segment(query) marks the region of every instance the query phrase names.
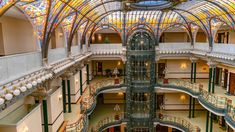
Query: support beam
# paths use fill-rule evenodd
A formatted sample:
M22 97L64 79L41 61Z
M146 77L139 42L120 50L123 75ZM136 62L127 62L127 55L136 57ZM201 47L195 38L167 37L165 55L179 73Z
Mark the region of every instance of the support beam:
M192 97L190 95L189 106L189 118L191 118L191 114L192 110L191 108L192 104L191 105L192 101Z
M67 112L66 103L66 84L65 80L62 80L62 89L63 103L63 112L66 113Z
M212 83L212 93L216 92L215 91L215 86L216 72L216 68L213 68L213 72Z
M197 64L198 63L194 62L194 83L196 83L197 76L197 72L196 74L197 70Z
M212 72L212 68L210 66L209 71L209 76L208 89L209 94L211 91L211 84Z
M87 77L87 84L89 85L90 84L89 73L89 64L86 65Z
M191 79L190 77L191 83L193 83L193 69L194 65L192 61L191 66Z
M209 128L209 111L207 111L206 122L206 132L208 132Z
M195 116L195 98L193 98L193 103L192 114L192 118L196 117Z
M71 113L72 112L71 109L71 95L70 84L70 80L68 78L67 83L67 89L68 103L68 112Z
M43 113L44 127L44 132L48 132L49 131L48 126L48 117L47 104L47 100L45 99L44 98L42 103L43 105Z
M80 95L83 95L83 88L82 75L82 70L80 70Z
M210 132L213 132L213 113L210 112Z

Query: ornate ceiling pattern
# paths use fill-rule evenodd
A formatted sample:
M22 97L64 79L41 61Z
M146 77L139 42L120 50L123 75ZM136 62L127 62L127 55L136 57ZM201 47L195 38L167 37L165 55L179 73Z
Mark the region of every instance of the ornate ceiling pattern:
M151 0L147 1L137 0L0 0L0 15L7 11L10 7L15 6L22 10L34 25L38 35L42 49L47 50L49 43L51 33L60 25L63 27L68 43L73 39L75 32L79 31L82 35L92 33L97 27L102 28L102 25L107 25L113 28L121 34L130 30L134 29L139 26L146 28L152 31L157 35L161 34L165 30L173 26L179 25L185 29L190 33L195 29L195 25L199 27L207 33L208 37L212 37L219 27L224 24L228 25L231 29L235 29L235 4L234 0L193 0L181 2L178 0L173 0L177 2L171 3L172 0ZM139 9L133 8L133 4L138 7Z

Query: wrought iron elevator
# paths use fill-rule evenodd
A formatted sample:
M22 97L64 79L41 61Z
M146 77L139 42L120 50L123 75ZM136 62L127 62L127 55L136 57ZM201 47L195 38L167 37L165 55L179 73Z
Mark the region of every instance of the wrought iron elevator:
M127 88L126 93L126 111L125 117L127 120L127 132L154 132L154 126L153 121L155 117L155 99L156 101L154 89L155 81L155 44L154 37L149 33L144 30L140 30L135 32L128 38L127 49L127 55L126 70L127 74L126 79Z

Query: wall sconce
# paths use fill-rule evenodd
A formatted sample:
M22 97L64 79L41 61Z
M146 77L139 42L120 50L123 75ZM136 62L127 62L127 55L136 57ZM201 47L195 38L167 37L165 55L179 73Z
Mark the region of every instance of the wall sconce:
M57 35L61 38L63 35L63 33L60 33Z
M62 99L62 95L60 95L58 97L60 101Z
M75 83L78 84L79 79L78 81L76 78Z
M101 41L102 39L102 35L100 34L98 34L98 40Z
M184 70L187 68L187 64L185 63L181 63L181 64L180 68Z
M121 64L121 62L119 60L117 65L120 66Z
M123 96L124 95L123 92L118 92L119 97L120 96Z
M29 128L25 125L19 130L22 132L28 132L29 130Z
M180 98L180 100L184 101L186 99L185 95L181 95Z

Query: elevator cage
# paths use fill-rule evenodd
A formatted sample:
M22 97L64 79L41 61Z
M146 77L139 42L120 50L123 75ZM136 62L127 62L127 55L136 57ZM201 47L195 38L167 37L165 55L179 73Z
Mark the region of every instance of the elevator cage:
M126 79L127 88L126 93L126 106L125 117L127 121L127 131L129 132L143 130L147 132L151 132L154 131L154 126L153 121L155 117L156 113L155 108L156 101L154 89L155 81L155 42L154 37L148 32L144 30L140 30L132 33L132 34L128 39L127 47L127 51L126 74L127 74Z

